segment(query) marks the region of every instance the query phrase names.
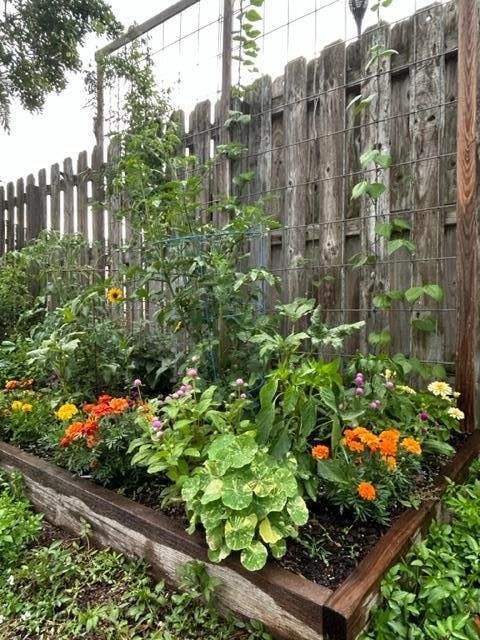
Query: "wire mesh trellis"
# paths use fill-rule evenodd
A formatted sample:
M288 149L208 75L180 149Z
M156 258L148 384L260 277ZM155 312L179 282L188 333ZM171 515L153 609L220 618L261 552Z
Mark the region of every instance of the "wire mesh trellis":
M441 362L453 367L456 329L455 218L456 191L457 37L456 2L440 2L433 5L423 0L394 2L378 24L374 13L367 11L360 40L346 0L265 0L257 73L249 74L241 64L232 64L232 85L255 81L236 108L250 114L250 124L237 132L246 149L239 160L231 162L231 178L250 170L256 175L242 193L233 184L230 189L241 201L249 203L263 197L266 209L281 225L253 249L252 258L281 277L284 302L298 296L314 296L322 306L328 324L368 320L364 332L347 340L345 353L369 349L368 334L389 327L393 337L392 350L416 355L427 362ZM211 160L224 124L215 105L222 98L223 0L200 0L148 33L160 86L173 87L172 101L187 113L184 153L197 155L201 161ZM95 182L85 155L74 172L71 160L53 170L49 181L43 176L37 187L30 186L30 200L40 199L46 225L66 231L86 231L90 239L120 247L107 265L110 269L141 259L120 249L129 239L128 226L115 224L115 203L94 228ZM369 203L350 200L352 187L365 175L358 162L362 151L375 146L391 153L394 162L384 180L388 186L376 212ZM441 303L422 298L413 308L397 300L386 313L374 305L375 294L419 285L440 283L446 295ZM21 245L32 234L22 209L26 198L11 186L5 199L7 248ZM396 218L409 223L411 229L398 235L417 244L413 255L405 249L389 256L386 243L375 234L375 224ZM381 42L399 53L384 60L380 69L365 72L370 47ZM359 93L377 93L367 111L357 116L347 105ZM201 206L207 207L217 200L217 180L206 182ZM413 328L410 321L431 317L435 320L435 330L429 334ZM356 254L377 255L377 260L354 270L350 259ZM106 99L105 114L113 113L123 87L119 86ZM233 9L234 26L243 4L235 1ZM226 55L238 54L235 46Z

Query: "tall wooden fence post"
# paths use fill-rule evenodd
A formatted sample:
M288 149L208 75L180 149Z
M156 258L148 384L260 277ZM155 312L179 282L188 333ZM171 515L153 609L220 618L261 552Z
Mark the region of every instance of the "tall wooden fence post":
M480 413L480 342L478 302L479 287L478 262L477 183L477 145L476 138L478 121L477 102L479 60L479 14L480 0L458 0L458 11L459 42L458 49L458 109L457 132L457 294L457 338L456 361L456 387L461 394L460 404L465 414L465 430L471 431L476 427L475 422Z

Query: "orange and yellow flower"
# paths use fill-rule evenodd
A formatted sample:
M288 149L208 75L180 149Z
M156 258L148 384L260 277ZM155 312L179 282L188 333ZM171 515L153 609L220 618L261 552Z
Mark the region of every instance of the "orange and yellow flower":
M392 472L396 470L397 466L397 462L395 457L391 456L386 456L385 461L387 465L389 471Z
M317 460L328 459L330 456L330 451L328 447L323 445L316 445L316 446L312 448L311 454L313 458Z
M403 439L401 443L401 447L405 449L409 453L417 455L421 455L422 449L420 443L413 438L409 437L404 439Z
M16 388L19 384L20 383L16 380L10 380L6 382L5 387L6 390L10 390Z
M368 482L362 482L357 486L357 491L360 497L364 500L368 501L372 501L376 499L377 495L376 489L372 483Z

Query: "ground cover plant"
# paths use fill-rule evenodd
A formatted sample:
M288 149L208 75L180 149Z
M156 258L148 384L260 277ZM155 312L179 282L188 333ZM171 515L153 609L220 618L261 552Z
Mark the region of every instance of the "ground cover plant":
M118 553L90 548L87 529L82 539L73 539L32 513L22 493L20 478L7 479L0 476L0 603L0 637L5 640L9 638L92 638L169 640L188 638L202 638L206 640L268 640L270 636L257 621L245 622L220 617L215 608L215 593L220 580L210 578L201 563L192 562L178 569L181 575L179 591L172 591L162 582L154 582L148 574L148 568L143 562L130 562Z
M475 640L479 635L480 569L480 552L478 540L480 533L480 517L478 506L480 495L480 465L478 461L472 467L469 481L460 488L452 484L443 499L443 504L450 517L446 524L433 523L425 539L414 547L401 563L394 566L384 578L381 589L382 603L374 612L368 629L362 636L362 640L424 639L438 640L442 639Z

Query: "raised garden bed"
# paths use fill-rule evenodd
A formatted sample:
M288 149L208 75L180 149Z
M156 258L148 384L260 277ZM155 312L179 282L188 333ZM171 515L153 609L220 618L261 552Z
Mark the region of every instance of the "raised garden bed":
M198 559L207 564L210 573L221 578L223 582L219 595L224 608L242 616L256 618L263 622L276 637L291 640L354 640L365 625L370 610L377 600L381 580L386 571L423 535L432 519L441 517L439 501L448 477L459 483L465 479L470 464L480 450L480 433L474 433L459 449L455 457L445 466L432 494L419 510L408 510L396 519L390 528L347 579L334 591L275 566L253 573L247 571L231 558L220 565L208 563L205 545L199 535L189 536L179 524L162 514L85 480L78 478L54 465L7 444L0 443L0 467L6 471L20 471L25 479L28 495L36 509L44 513L50 522L76 533L82 532L87 522L90 526L89 536L96 544L113 548L131 557L142 557L150 563L155 574L167 578L172 584L177 581L176 566L192 559Z

